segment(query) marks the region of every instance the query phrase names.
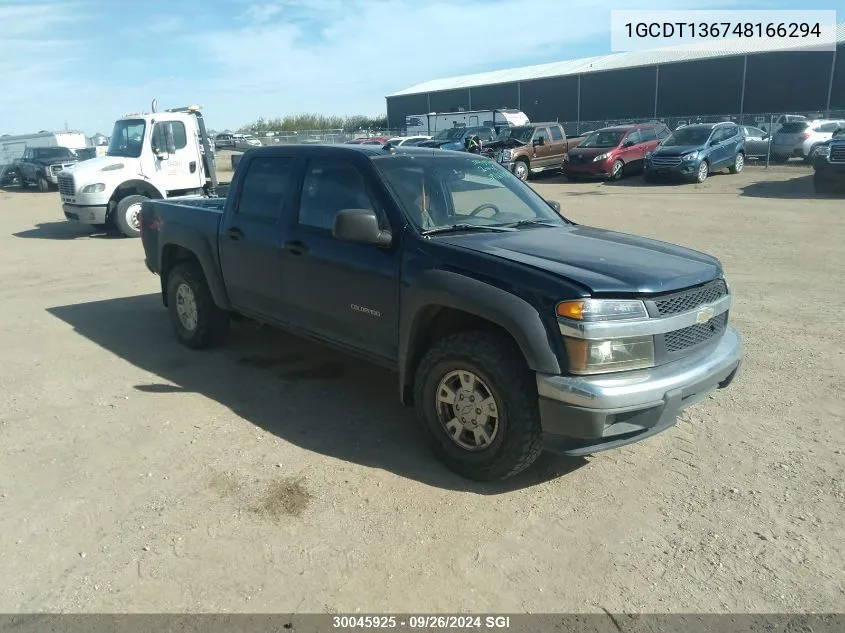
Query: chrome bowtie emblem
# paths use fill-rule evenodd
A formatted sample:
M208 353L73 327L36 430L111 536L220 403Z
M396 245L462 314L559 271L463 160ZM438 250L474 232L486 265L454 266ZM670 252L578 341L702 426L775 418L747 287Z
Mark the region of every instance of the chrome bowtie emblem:
M711 319L714 314L714 309L711 307L706 307L698 312L696 316L696 323L701 324L705 323Z

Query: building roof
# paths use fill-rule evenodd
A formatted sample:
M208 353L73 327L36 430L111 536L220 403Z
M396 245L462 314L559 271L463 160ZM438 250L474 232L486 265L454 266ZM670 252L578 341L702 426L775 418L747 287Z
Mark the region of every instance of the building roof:
M758 53L803 49L802 43L779 39L766 41L730 38L720 41L721 50L714 51L712 41L706 41L696 44L640 51L633 51L488 72L427 81L390 95L389 97L467 88L485 85L498 84L637 67ZM836 43L845 43L845 23L838 23L836 27Z

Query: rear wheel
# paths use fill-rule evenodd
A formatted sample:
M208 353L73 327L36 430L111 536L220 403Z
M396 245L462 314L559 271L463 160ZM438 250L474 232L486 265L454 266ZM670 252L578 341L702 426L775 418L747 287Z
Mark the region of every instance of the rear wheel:
M433 452L453 471L473 480L496 480L508 478L522 471L535 461L541 450L541 434L536 383L519 350L514 343L503 336L481 331L471 331L441 339L422 359L415 375L415 408Z
M178 338L186 346L193 349L209 348L219 344L225 339L229 329L229 314L215 304L201 268L197 262L186 262L177 265L170 271L167 281L167 291L168 307L171 323Z
M513 170L514 175L518 178L523 181L527 181L529 176L529 168L528 163L524 160L520 159L515 162Z
M745 158L743 153L739 152L735 157L734 163L729 169L730 173L736 174L742 171L744 167L744 162Z
M143 202L150 198L139 195L130 195L120 200L117 204L114 213L114 224L121 234L127 237L140 237L141 210Z

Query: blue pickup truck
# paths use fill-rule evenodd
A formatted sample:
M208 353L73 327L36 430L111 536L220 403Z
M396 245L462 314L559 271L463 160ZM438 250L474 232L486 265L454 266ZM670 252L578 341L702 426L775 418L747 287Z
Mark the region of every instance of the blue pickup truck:
M674 425L678 412L732 382L741 362L741 340L729 322L732 295L717 258L668 243L576 224L562 216L559 203L545 200L498 163L472 154L415 148L292 145L249 150L244 156L225 198L144 202L141 231L147 269L160 276L162 297L178 340L193 349L222 343L233 315L250 318L338 348L396 371L401 402L414 407L434 451L453 471L478 480L504 479L525 469L544 449L570 455L586 455L645 439Z

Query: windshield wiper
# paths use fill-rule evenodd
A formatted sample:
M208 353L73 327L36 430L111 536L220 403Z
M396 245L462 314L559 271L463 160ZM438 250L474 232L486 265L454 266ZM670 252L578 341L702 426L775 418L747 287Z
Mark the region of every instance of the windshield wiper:
M447 226L442 226L436 227L422 231L421 235L425 236L437 234L464 231L471 231L476 230L491 231L506 232L516 230L502 225L480 225L464 223L460 223Z
M562 225L555 223L550 220L547 220L536 218L532 219L528 219L522 220L516 222L498 225L496 226L505 227L515 227L532 225L536 225L554 227L558 227Z

